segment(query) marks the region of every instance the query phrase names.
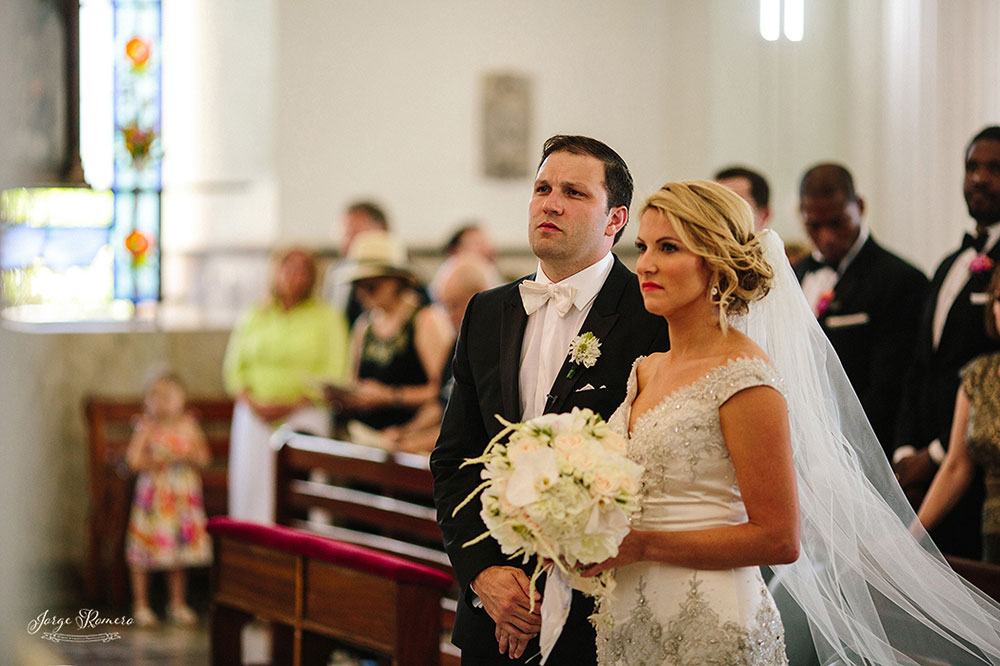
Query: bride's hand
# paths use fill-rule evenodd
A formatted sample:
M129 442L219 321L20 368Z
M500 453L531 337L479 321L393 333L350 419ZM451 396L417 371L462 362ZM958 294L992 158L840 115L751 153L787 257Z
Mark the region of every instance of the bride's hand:
M606 570L612 569L644 560L644 534L640 531L632 530L626 535L619 548L618 555L601 562L585 568L580 572L583 577L592 577Z

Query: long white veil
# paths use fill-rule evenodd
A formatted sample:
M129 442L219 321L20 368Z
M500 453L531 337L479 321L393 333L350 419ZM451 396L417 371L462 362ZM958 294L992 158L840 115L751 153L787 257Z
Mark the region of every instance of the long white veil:
M805 301L776 233L768 230L759 236L767 260L776 272L770 293L762 300L751 304L747 316L732 323L745 332L765 350L785 380L801 514L801 546L799 559L793 564L774 567L778 581L806 613L821 664L940 665L1000 664L1000 606L952 571L925 532L916 523L915 515L899 486L835 352Z

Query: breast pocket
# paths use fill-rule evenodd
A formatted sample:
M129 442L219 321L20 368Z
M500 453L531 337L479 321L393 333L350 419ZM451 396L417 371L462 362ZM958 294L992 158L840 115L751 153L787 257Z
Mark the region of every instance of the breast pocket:
M601 416L605 421L609 418L624 397L624 390L616 391L609 387L605 387L576 391L572 394L567 402L566 412L575 407L590 409Z
M868 324L870 320L868 313L862 312L857 313L840 315L831 315L824 320L824 326L830 329L838 329L862 326Z

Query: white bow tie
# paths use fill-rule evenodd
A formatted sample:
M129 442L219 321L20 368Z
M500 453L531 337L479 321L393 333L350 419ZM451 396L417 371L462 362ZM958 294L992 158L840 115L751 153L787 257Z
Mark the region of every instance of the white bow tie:
M518 286L525 312L529 315L536 311L551 299L556 310L560 317L565 316L572 307L576 294L576 288L571 286L552 283L541 283L529 280L524 280Z

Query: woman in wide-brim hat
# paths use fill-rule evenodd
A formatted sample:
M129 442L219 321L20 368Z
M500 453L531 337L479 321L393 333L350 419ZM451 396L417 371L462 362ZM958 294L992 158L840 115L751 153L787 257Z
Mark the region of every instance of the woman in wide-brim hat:
M440 389L441 376L454 340L455 333L445 314L435 306L424 305L416 289L417 281L408 264L405 250L395 237L384 231L370 231L359 235L352 244L348 257L353 264L349 279L354 283L357 295L365 311L352 328L352 363L355 385L352 391L337 397L337 406L350 416L378 430L403 425L412 419L423 405L436 402Z

